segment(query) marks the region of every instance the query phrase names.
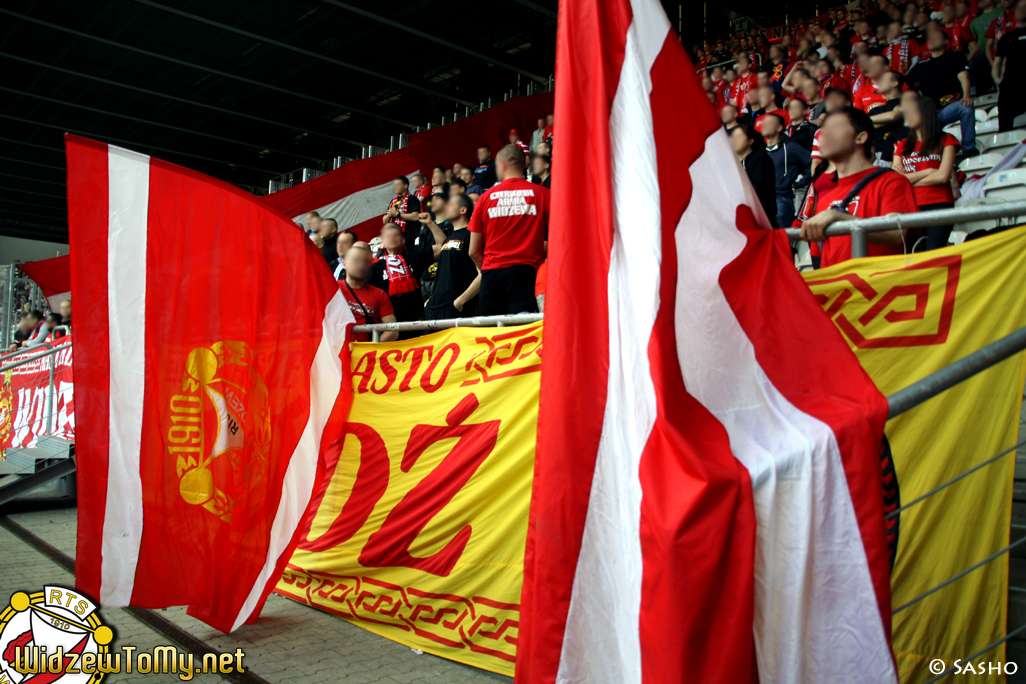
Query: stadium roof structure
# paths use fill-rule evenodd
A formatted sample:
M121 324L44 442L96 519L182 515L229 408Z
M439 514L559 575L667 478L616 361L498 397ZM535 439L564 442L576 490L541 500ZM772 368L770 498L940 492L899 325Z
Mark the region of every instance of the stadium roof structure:
M525 94L528 83L548 83L555 62L556 0L490 0L476 12L463 3L314 0L100 0L82 3L63 0L0 5L0 178L0 234L59 242L67 242L63 132L77 133L179 163L256 192L266 192L269 178L338 157L360 158L362 146L388 147L393 136L466 114L488 100L499 101L513 89Z
M305 167L329 170L334 157L359 158L363 146L388 147L399 135L471 113L483 103L501 101L510 91L526 94L529 84L547 85L554 70L557 0L493 0L476 4L406 0L389 3L366 0L101 0L50 0L0 5L0 167L0 235L67 242L63 133L71 132L129 148L193 168L259 194L266 191L270 178ZM673 24L683 27L685 40L701 38L702 4L663 1Z

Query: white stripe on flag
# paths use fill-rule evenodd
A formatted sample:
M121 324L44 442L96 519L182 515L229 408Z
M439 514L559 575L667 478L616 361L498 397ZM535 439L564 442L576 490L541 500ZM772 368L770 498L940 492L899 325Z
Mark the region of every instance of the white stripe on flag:
M322 435L344 379L340 355L345 342L346 326L356 321L340 290L334 295L325 308L321 340L312 362L310 376L310 411L307 423L289 462L283 483L282 494L271 530L267 555L263 566L230 630L238 629L252 614L281 556L287 548L295 531L300 525L313 491Z
M838 445L832 427L794 407L769 380L757 362L754 345L741 326L719 284L721 272L743 252L747 239L736 227L738 205L747 204L761 219L760 205L721 129L708 138L703 154L690 168L693 196L675 232L679 267L675 321L678 356L687 390L725 425L733 454L750 471L757 522L755 581L755 636L760 681L769 682L846 682L872 684L897 681Z
M109 456L107 492L103 532L100 601L103 606L125 606L131 602L143 526L143 512L140 459L145 370L146 267L149 187L149 157L109 145L108 152L109 212L108 219L108 312L110 377L109 386Z
M660 304L661 222L658 176L650 97L651 87L650 72L670 28L660 4L652 2L633 2L634 17L627 35L625 57L610 117L611 154L614 201L614 232L608 281L609 369L606 404L581 548L576 569L556 682L614 682L621 684L642 683L640 620L643 565L640 532L642 490L639 475L640 460L657 415L656 395L649 365L648 346Z
M322 207L315 209L322 218L331 218L336 220L340 230L357 225L372 218L383 216L388 205L395 196L393 189L393 180L391 179L384 183L353 193ZM291 219L305 229L305 218L307 211ZM407 174L407 178L411 177L416 171Z

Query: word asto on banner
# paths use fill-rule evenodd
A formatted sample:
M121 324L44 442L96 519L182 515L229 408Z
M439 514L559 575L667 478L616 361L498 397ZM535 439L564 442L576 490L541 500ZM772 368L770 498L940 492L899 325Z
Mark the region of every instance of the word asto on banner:
M38 444L38 437L43 434L71 440L75 440L75 418L73 393L72 348L71 337L67 336L54 343L53 347L60 348L58 352L5 371L0 380L0 460L4 459L7 448L35 448ZM52 367L54 383L52 393L50 387L50 375ZM37 351L41 353L52 346L39 346ZM48 411L47 406L48 398L51 403ZM14 361L24 357L13 357Z
M485 330L458 328L391 345L356 343L352 352L354 400L344 436L328 450L326 475L315 495L316 513L309 519L299 545L276 589L279 594L324 610L401 643L496 672L512 675L516 648L520 595L534 455L541 356L541 324Z

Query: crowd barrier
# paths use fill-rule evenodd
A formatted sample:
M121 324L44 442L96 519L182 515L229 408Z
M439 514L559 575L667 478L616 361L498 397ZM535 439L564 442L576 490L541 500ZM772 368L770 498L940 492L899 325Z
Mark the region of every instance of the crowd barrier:
M992 204L906 214L900 214L835 222L825 230L826 237L850 235L852 240L852 258L859 258L867 256L867 233L880 232L898 229L911 229L976 221L1017 217L1026 217L1026 199L997 204ZM792 240L799 239L801 228L786 228L786 232Z

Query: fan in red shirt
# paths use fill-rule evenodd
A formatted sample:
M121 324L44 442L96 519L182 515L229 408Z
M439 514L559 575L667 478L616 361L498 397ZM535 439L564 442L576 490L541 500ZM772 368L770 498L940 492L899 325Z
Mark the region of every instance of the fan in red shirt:
M529 146L524 143L520 140L518 132L515 128L509 131L509 143L518 147L523 153L528 161L531 157Z
M426 180L422 174L418 171L411 176L411 184L410 193L420 201L421 207L426 207L431 194L431 187L427 185Z
M535 292L536 270L544 262L550 204L548 189L524 180L524 157L515 145L507 145L496 155L496 173L501 182L488 190L478 199L468 228L471 233L469 255L482 271L479 299L479 315L498 315L537 311Z
M337 282L358 324L395 323L396 319L389 296L384 290L370 285L366 281L372 259L369 246L364 242L356 242L343 256L346 278ZM398 332L393 330L381 332L380 341L392 341L398 339ZM352 338L356 341L370 341L371 335L367 333L355 333Z
M908 179L912 185L916 201L920 211L946 209L954 207L954 197L951 182L955 167L955 158L960 146L957 139L942 130L933 101L911 91L903 94L901 105L906 126L910 129L909 135L895 146L892 166ZM927 227L927 250L940 248L947 244L952 225Z
M711 70L710 75L712 82L712 90L716 96L716 108L721 109L727 103L730 95L730 84L726 81L722 67L717 66Z
M987 40L987 55L993 63L994 53L994 49L1004 34L1013 30L1017 27L1014 12L1014 8L1016 0L1004 0L1003 4L1005 11L994 19L991 24L986 33Z
M886 97L880 92L874 81L890 70L888 59L876 50L870 54L866 61L865 73L866 82L853 96L853 106L857 109L870 114L874 108L886 104Z
M836 164L837 186L817 199L816 213L802 224L801 239L810 242L823 242L821 265L825 267L851 259L851 236L835 236L827 238L824 231L837 221L882 216L893 213L908 213L918 211L911 184L901 174L873 166L875 155L873 148L874 126L868 115L853 108L845 108L828 114L820 130L819 149L823 158ZM877 256L902 253L904 236L901 230L867 233L868 256Z
M776 106L776 94L774 90L771 86L766 86L758 89L757 93L760 111L762 112L754 122L754 128L762 134L762 126L766 116L771 113L779 115L783 118L785 126L790 124L790 119L786 111Z
M949 41L947 50L955 52L969 52L971 44L975 43L975 37L967 27L957 24L955 13L955 9L953 5L948 4L943 6L941 12L943 17L940 27L947 33Z
M855 22L854 26L856 31L855 35L850 38L850 42L854 49L855 44L861 41L870 46L877 44L877 39L872 30L867 19L860 19Z
M888 43L883 49L884 56L888 59L891 69L904 75L919 57L920 47L915 40L904 34L902 21L895 20L888 24Z
M546 125L543 132L543 140L551 142L553 137L553 125L554 118L553 114L549 114L546 118Z
M757 87L757 75L751 71L751 61L747 53L742 52L738 54L736 66L736 71L737 75L731 86L729 102L734 105L740 110L744 110L747 104L747 94L750 89Z

